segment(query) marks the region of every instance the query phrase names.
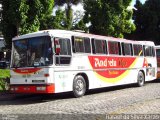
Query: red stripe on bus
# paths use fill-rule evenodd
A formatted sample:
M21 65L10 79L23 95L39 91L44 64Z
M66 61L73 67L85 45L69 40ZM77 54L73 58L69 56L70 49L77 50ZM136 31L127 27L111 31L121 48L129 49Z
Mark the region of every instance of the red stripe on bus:
M13 69L14 72L21 74L29 74L34 73L42 69L43 68L32 68L28 69Z
M124 73L127 69L128 68L129 68L136 59L136 57L118 57L102 56L90 56L88 57L90 62L90 63L92 67L92 70L93 68L96 72L97 73L102 76L106 78L115 78L119 76Z

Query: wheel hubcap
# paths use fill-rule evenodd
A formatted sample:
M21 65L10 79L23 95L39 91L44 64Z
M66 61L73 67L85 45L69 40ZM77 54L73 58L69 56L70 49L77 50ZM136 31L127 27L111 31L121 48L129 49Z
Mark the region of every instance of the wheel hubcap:
M143 76L141 74L139 77L139 81L142 85L143 83Z
M84 86L82 81L80 80L78 80L76 85L76 89L79 93L80 92L82 91Z

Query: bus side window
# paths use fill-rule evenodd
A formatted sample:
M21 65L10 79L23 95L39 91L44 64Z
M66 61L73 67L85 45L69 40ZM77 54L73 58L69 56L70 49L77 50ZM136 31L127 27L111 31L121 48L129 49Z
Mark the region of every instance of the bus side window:
M155 49L156 48L152 47L152 56L155 57Z
M84 39L84 43L85 53L91 53L91 47L90 42L90 38L85 37Z
M108 50L109 54L117 55L121 55L121 49L120 42L112 41L108 41L108 48L109 52Z
M95 54L107 54L107 47L106 40L95 39L91 40L94 41L91 43L95 45L94 46Z
M119 41L118 43L119 55L121 55L121 43Z
M94 39L92 37L91 41L92 45L92 51L94 55L95 53L95 48Z
M132 56L133 54L132 48L132 44L128 43L121 43L122 47L122 51L123 55Z
M133 46L134 45L130 44L131 50L131 54L133 57Z
M154 47L150 46L144 46L145 56L152 57L156 56L155 55L155 52Z
M82 37L72 36L72 44L73 52L76 53L91 53L91 47L90 42L90 38L84 37Z
M137 56L143 56L143 51L144 51L142 47L142 45L134 44L133 47L134 55Z
M70 64L71 58L71 47L70 40L66 38L57 38L59 39L60 49L60 54L59 55L55 55L56 63L56 65L65 65Z
M74 54L75 52L75 47L74 36L71 37L72 43L72 50Z

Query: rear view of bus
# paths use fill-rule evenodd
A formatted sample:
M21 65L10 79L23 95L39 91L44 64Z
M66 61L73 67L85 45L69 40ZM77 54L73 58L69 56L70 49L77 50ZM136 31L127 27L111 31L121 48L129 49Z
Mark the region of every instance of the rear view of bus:
M157 60L157 77L159 80L160 76L160 46L156 46L156 50Z

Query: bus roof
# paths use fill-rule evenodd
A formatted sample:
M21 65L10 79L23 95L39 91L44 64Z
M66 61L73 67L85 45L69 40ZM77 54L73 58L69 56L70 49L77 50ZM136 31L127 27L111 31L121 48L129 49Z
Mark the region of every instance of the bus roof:
M86 33L72 31L62 30L57 29L54 29L50 30L44 30L40 31L27 34L15 37L11 40L15 41L14 40L29 38L32 37L44 36L48 36L48 35L56 37L68 37L70 38L72 36L77 36L82 37L80 36L86 37L100 39L104 39L113 41L117 41L118 40L124 42L129 42L129 43L131 42L137 44L135 43L142 44L153 45L155 44L151 41L145 41L129 40L120 38L116 38L108 36L97 35Z
M156 49L160 49L160 45L156 45L155 47Z

